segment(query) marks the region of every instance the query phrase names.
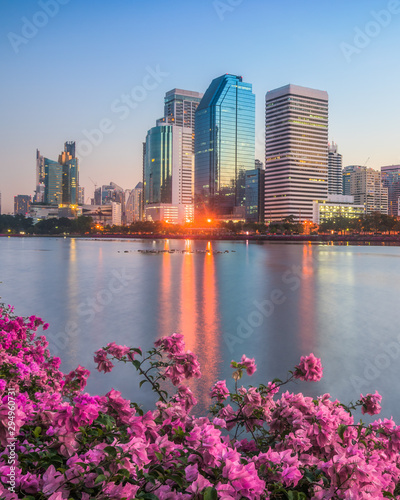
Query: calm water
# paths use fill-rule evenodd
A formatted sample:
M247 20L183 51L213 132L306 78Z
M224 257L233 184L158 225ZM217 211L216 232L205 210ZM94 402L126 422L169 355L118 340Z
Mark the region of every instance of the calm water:
M61 357L63 371L69 371L79 364L91 370L92 374L88 388L90 392L103 394L114 387L126 397L142 402L147 408L153 399L148 392L138 389L138 379L132 367L120 365L110 374L100 374L94 369L93 352L110 341L149 349L156 338L175 332L183 332L188 348L199 355L204 377L193 384L203 407L208 405L207 390L217 379L231 377L230 361L239 359L242 354L256 358L258 370L253 378L245 377L244 383L265 383L275 377L284 378L288 370L298 363L300 356L312 352L323 359L324 377L320 383L292 386L294 390L302 390L310 396L327 392L345 402L358 399L360 393L379 391L384 396L382 416L400 419L400 403L397 390L400 370L400 247L344 246L232 242L152 241L99 241L57 238L0 238L0 295L3 301L14 305L19 315L37 314L51 324L47 334L53 352ZM141 254L138 249L177 249L188 253Z

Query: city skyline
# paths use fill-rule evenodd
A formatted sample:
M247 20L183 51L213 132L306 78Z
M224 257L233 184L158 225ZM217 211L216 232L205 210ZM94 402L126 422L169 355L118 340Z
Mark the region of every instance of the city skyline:
M343 157L343 166L354 164L363 165L369 158L368 167L400 164L400 155L397 147L396 110L400 100L395 88L399 70L394 65L398 44L399 2L366 1L362 6L349 5L342 1L324 5L311 1L306 8L291 1L274 5L254 0L210 2L199 4L176 3L176 19L191 18L197 28L206 23L213 36L210 41L206 33L194 33L191 44L179 43L179 34L169 34L169 43L161 44L158 35L170 10L167 5L157 1L157 16L151 4L98 3L98 9L65 1L47 0L43 2L22 1L18 3L6 2L1 6L0 49L4 77L0 89L7 97L2 115L2 164L0 180L3 212L12 212L13 196L20 194L33 194L35 183L35 152L37 148L51 158L57 158L59 144L68 139L77 141L81 181L88 199L93 191L92 177L99 186L112 179L130 190L141 180L143 142L147 131L162 112L162 98L173 87L204 93L210 81L223 73L240 74L252 85L256 100L256 157L264 162L264 101L266 92L289 83L328 91L330 101L329 140L336 142ZM230 45L229 40L232 33L241 33L241 43ZM52 4L53 16L43 11ZM69 37L59 36L68 27Z

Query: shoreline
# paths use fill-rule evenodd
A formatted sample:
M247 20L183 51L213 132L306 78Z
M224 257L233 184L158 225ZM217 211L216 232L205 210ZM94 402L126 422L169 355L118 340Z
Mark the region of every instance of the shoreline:
M392 235L330 235L249 235L241 234L237 235L215 234L189 234L185 235L177 234L95 234L88 235L72 234L39 235L19 234L0 234L0 237L35 238L74 238L100 240L119 240L123 239L142 240L165 240L169 239L184 240L235 241L277 242L302 243L337 243L360 244L369 244L380 245L388 243L400 246L400 234Z

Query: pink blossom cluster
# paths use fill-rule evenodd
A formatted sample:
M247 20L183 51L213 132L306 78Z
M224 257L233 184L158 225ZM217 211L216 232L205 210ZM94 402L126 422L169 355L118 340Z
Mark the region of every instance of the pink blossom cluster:
M315 382L321 380L323 373L323 368L320 359L315 357L312 352L309 356L302 356L299 364L295 368L294 377L304 381L313 381Z
M110 358L132 363L161 394L154 410L146 412L113 389L101 397L83 392L90 372L81 366L66 375L60 371L60 360L51 356L45 336L36 337L37 328L45 326L42 320L33 316L27 319L15 317L11 309L2 307L0 318L0 498L7 500L23 498L61 500L66 499L115 499L156 498L161 500L215 498L227 500L257 500L286 498L339 499L372 499L397 496L400 485L400 427L391 419L378 420L369 425L357 423L346 408L326 394L315 399L286 391L279 395L282 383L274 381L258 387L238 387L231 393L224 379L213 384L210 395L214 403L208 416L196 417L190 413L197 403L196 397L184 381L201 375L195 354L185 350L183 335L176 334L157 340L151 361L162 359L159 365L161 379L169 378L177 387L174 395L165 395L150 374L134 356L142 351L112 343L96 352L97 368L106 372L112 369ZM314 381L322 377L321 361L312 355L301 358L293 377ZM380 411L381 395L373 394L362 395L358 403L364 413L376 414ZM256 369L255 360L243 356L240 362L233 362L233 368L252 375ZM9 404L13 407L13 425L15 453L10 449ZM11 488L9 479L13 473L15 480Z

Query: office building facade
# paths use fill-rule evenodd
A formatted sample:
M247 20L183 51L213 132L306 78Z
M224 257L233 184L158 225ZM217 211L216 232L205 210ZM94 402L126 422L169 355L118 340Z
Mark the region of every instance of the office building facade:
M172 205L176 208L177 218L173 216L173 222L187 222L183 214L192 213L193 209L178 209L179 206L193 206L193 178L194 162L192 140L192 128L170 125L158 120L157 126L149 130L146 139L146 149L144 173L143 193L146 219L172 221L170 216L163 220L164 215L168 210L156 210L156 205Z
M333 142L328 145L328 194L333 195L343 195L342 165L342 155L338 153L338 146Z
M365 211L364 205L356 205L354 202L354 197L347 195L334 195L330 194L326 200L315 200L313 203L313 222L318 225L334 218L342 217L348 219L358 218L364 215Z
M41 156L38 150L36 154L37 180L35 199L35 203L45 203L50 205L77 206L79 199L79 171L78 160L75 156L75 142L71 141L64 144L64 150L59 156L57 162ZM44 184L44 190L41 188Z
M18 196L14 196L14 215L23 215L28 216L29 214L31 202L31 196L29 195L16 195Z
M392 165L388 166L382 166L381 171L382 185L388 189L388 215L393 216L399 216L400 186L400 165Z
M349 165L351 166L346 166L342 171L342 194L346 196L351 195L351 185L350 181L352 173L360 169L364 168L364 167L357 165Z
M272 221L280 220L293 215L296 221L311 220L313 215L313 200L318 199L326 199L328 194L328 94L324 91L306 88L290 84L266 93L266 136L265 185L265 221Z
M252 91L252 85L243 81L242 77L227 74L213 80L206 92L197 109L195 117L195 213L198 218L208 217L225 219L233 218L240 208L244 210L245 200L245 171L254 169L255 159L255 97Z
M356 205L363 205L365 208L365 213L370 214L374 212L379 212L384 214L388 214L388 188L383 186L382 181L381 174L382 173L371 168L363 167L358 167L355 171L351 173L350 180L350 187L351 195L354 196L354 201Z
M246 222L261 223L264 221L264 194L265 188L264 184L265 176L265 171L261 168L257 168L255 169L246 171L245 178L245 218Z

